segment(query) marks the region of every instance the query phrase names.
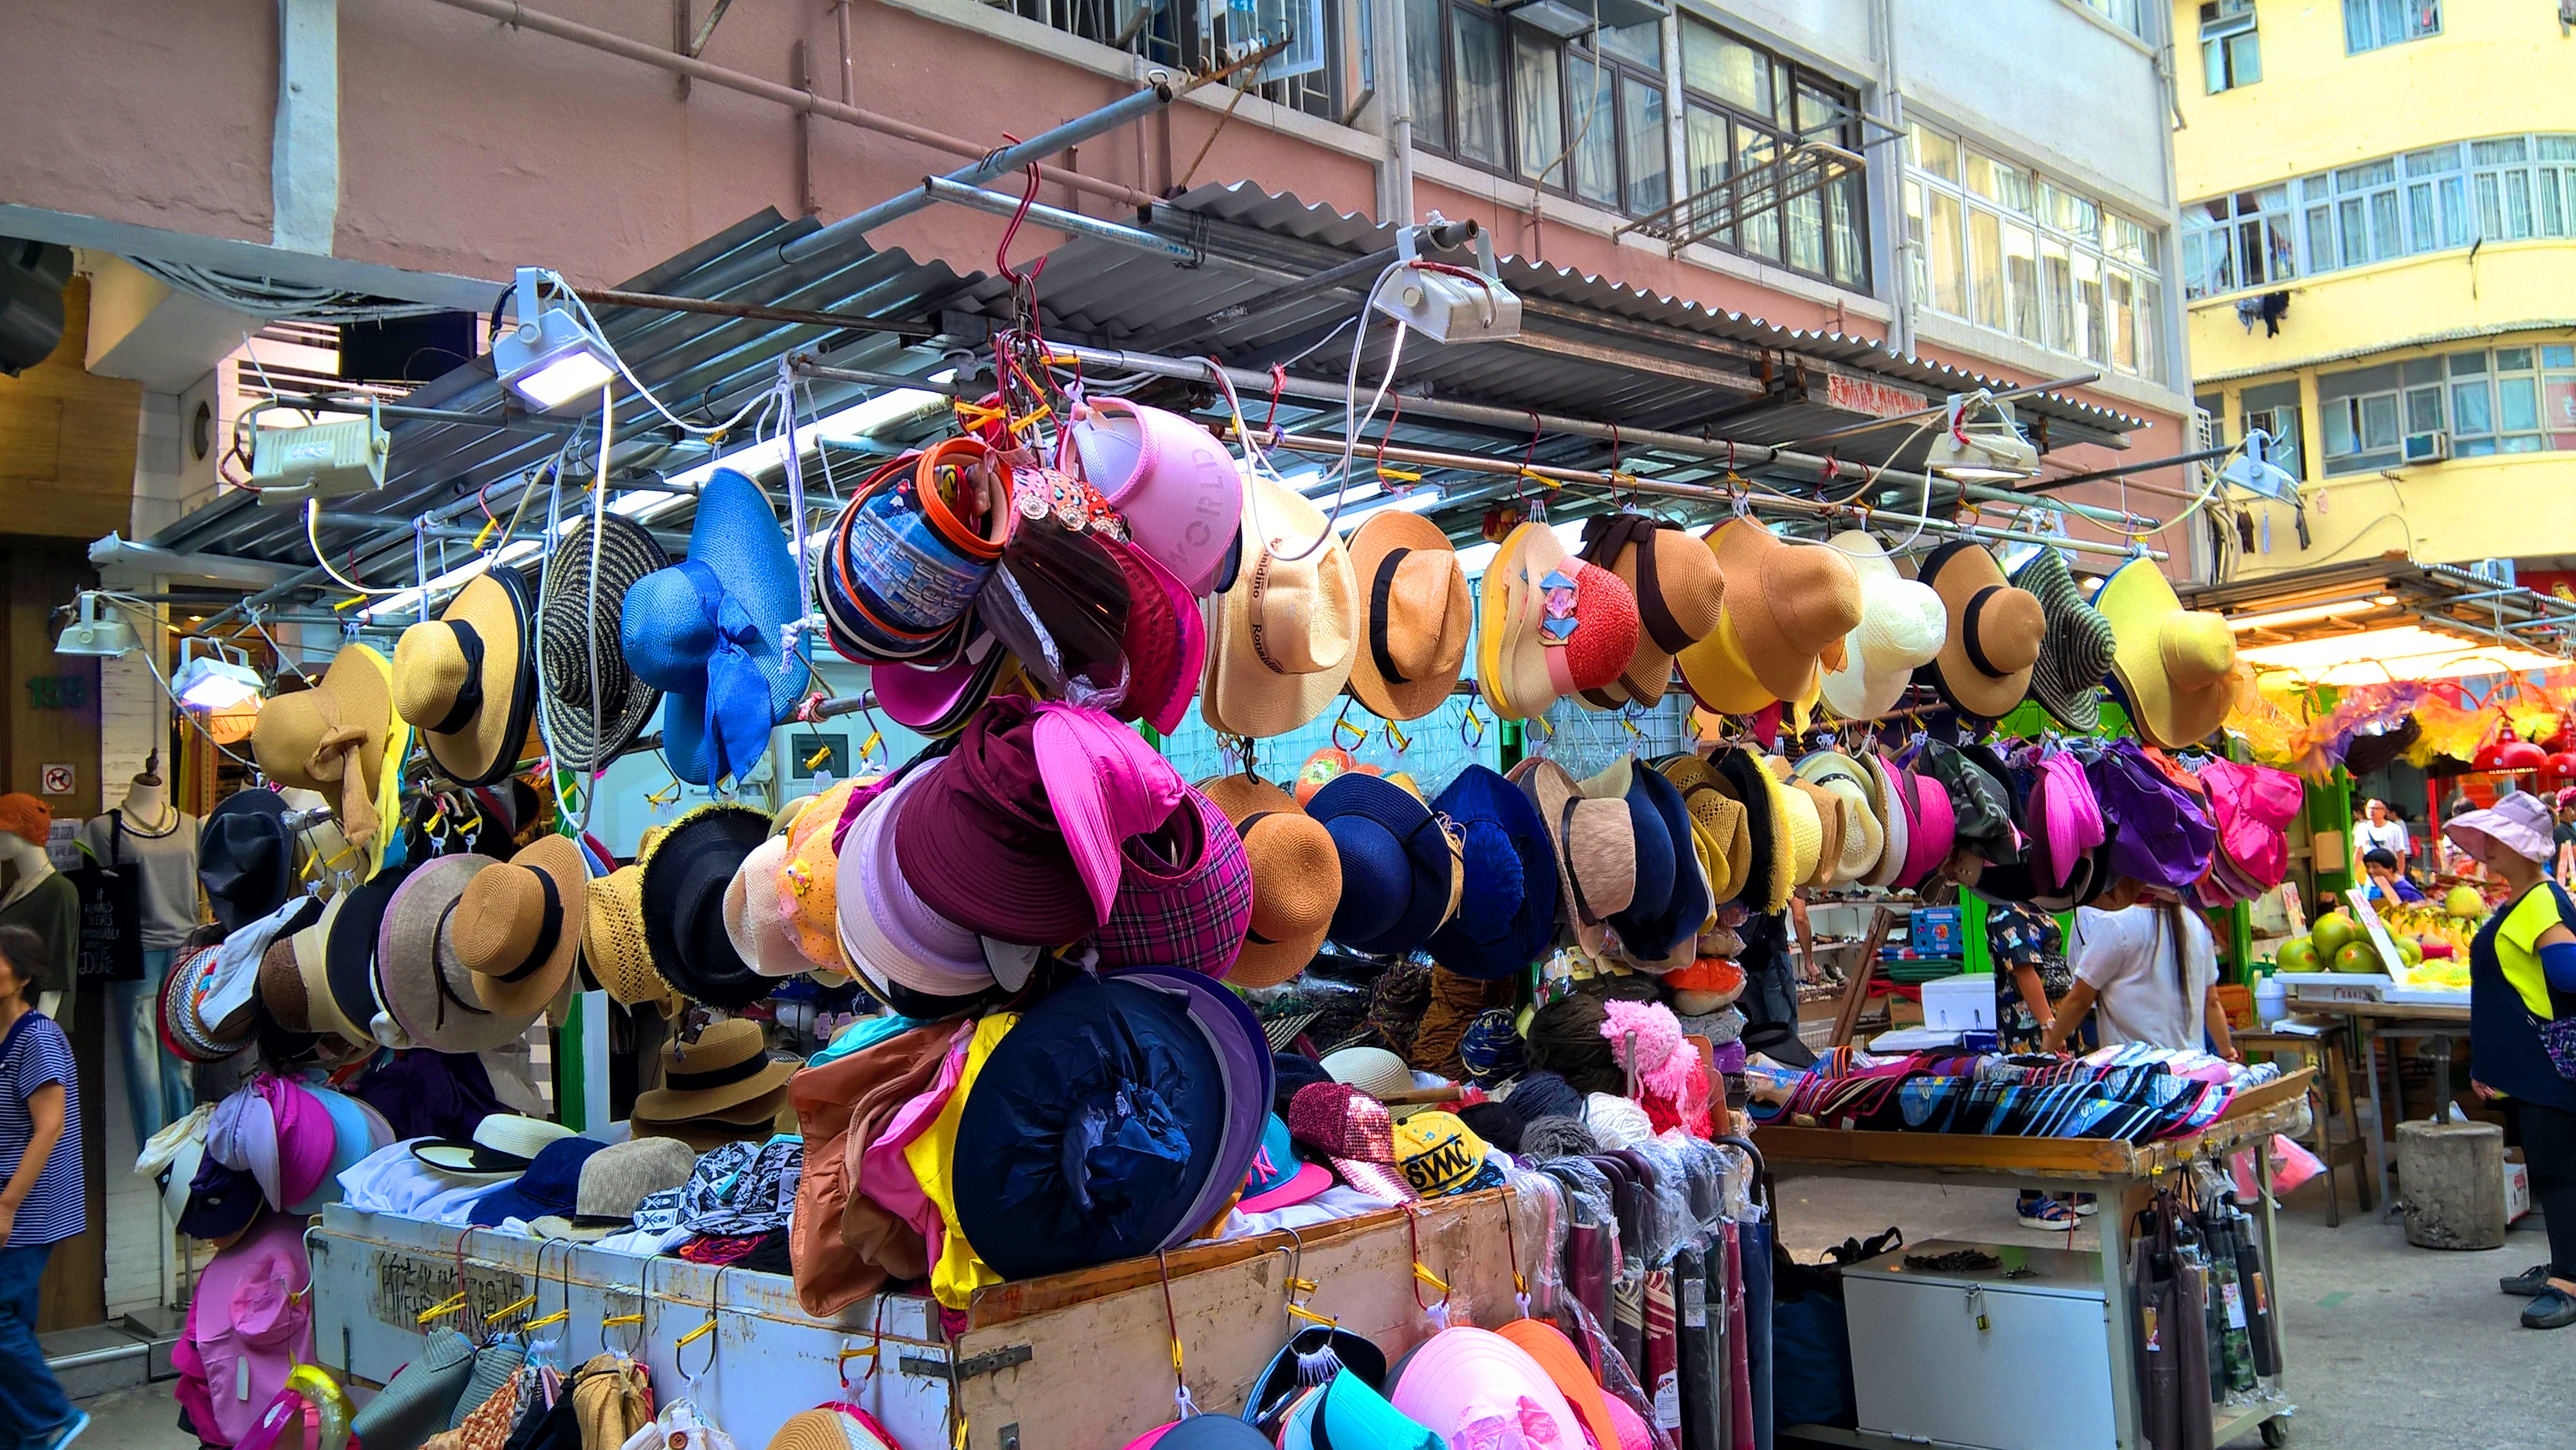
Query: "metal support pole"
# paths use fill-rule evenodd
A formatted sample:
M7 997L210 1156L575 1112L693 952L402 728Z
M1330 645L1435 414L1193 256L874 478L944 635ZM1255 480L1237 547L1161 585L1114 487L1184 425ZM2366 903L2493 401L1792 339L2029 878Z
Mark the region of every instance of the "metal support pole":
M922 204L946 202L1005 217L1023 213L1033 223L1071 234L1099 239L1170 257L1180 264L1194 266L1208 260L1202 249L1131 227L1040 204L1025 203L1020 199L941 177L926 178L920 193Z
M1435 398L1405 398L1406 414L1466 423L1527 435L1532 429L1583 436L1630 448L1665 451L1732 464L1826 469L1828 459L1780 448L1648 429L1628 429L1593 420ZM1207 361L1050 342L1056 354L1073 358L1088 367L1139 372L1188 381L1214 382L1221 374L1241 389L1268 392L1274 384L1269 374L1241 368L1221 368ZM1937 480L1969 497L2021 504L2075 515L2113 527L2144 531L2158 527L2158 520L1985 486ZM1347 395L1341 384L1289 375L1282 390L1288 395L1339 402ZM1875 474L1884 483L1901 487L1923 485L1924 474L1885 468Z
M950 174L943 179L969 189L1021 169L1088 139L1113 130L1169 104L1175 93L1171 85L1159 82L1109 105L1040 134L1029 140L997 150L973 164ZM859 239L870 230L923 208L935 199L931 194L906 192L844 218L781 249L782 258L792 264Z
M1865 433L1946 413L1948 405L1946 401L1938 405L1848 425L1795 440L1787 446L1803 448L1816 443ZM2089 384L2099 380L2101 373L2095 371L2050 381L2026 384L2003 390L1989 392L1987 396L1997 401L2036 392L2053 391Z

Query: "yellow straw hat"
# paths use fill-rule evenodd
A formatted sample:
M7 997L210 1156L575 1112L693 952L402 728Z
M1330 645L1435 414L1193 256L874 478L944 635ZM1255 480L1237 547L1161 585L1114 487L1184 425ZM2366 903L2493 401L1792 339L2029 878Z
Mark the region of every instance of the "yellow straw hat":
M2139 731L2151 744L2176 750L2201 740L2219 727L2237 696L2234 638L2223 617L2211 612L2184 610L2173 588L2153 560L2139 559L2122 566L2103 581L2092 602L2112 625L2115 642L2112 676Z
M1791 788L1787 782L1790 772L1789 763L1774 756L1763 761L1764 772L1772 785L1780 835L1788 850L1774 850L1775 900L1780 904L1767 906L1766 910L1779 910L1795 887L1809 884L1818 873L1826 832L1813 793Z
M581 945L582 959L592 978L617 1002L628 1006L655 1005L669 1015L677 1006L672 987L654 969L644 933L641 904L642 871L639 865L627 865L589 883Z
M1750 818L1746 806L1727 789L1712 762L1694 753L1662 761L1659 769L1681 792L1694 825L1694 832L1715 904L1722 905L1736 899L1746 888L1751 861Z
M1520 569L1520 551L1534 525L1525 523L1508 530L1478 582L1478 617L1476 635L1477 682L1488 706L1504 719L1528 718L1509 701L1502 677L1503 621L1530 606L1533 596Z

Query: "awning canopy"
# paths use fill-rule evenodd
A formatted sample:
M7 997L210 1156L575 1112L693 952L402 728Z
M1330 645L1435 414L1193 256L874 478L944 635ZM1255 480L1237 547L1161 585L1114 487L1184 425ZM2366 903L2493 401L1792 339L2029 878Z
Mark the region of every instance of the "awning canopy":
M2223 613L2235 631L2239 656L2263 681L2342 686L2518 673L2563 665L2576 650L2576 603L2500 582L2470 570L2395 557L2329 565L2238 582L2184 587L2178 591L2185 606Z

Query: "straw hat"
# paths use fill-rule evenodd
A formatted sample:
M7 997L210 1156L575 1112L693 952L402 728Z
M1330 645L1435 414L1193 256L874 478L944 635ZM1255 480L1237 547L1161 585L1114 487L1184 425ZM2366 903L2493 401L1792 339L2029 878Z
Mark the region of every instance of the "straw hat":
M503 1015L536 1014L561 991L573 969L586 919L587 863L578 844L568 836L548 835L528 844L511 859L480 872L465 884L445 932L458 960L474 975L475 994L486 1009Z
M1801 758L1796 767L1797 777L1818 786L1836 798L1841 818L1840 850L1827 885L1846 885L1860 881L1881 864L1886 844L1885 830L1872 804L1868 769L1845 754L1820 750Z
M1835 884L1846 833L1842 804L1839 798L1812 782L1797 777L1788 761L1775 757L1768 767L1782 778L1793 799L1802 797L1813 810L1818 826L1816 856L1810 872L1798 878L1797 884L1820 890Z
M413 1044L444 1052L474 1052L499 1047L521 1036L542 1008L506 1013L482 1002L479 985L487 979L459 961L451 933L466 886L479 874L503 864L483 855L461 854L434 858L413 870L393 895L379 929L375 965L376 991L389 1019L374 1024L378 1041L387 1043L397 1031Z
M534 710L534 669L529 646L533 608L525 582L515 570L495 567L465 583L435 620L413 624L400 636L392 663L393 705L402 719L423 733L434 764L459 783L468 786L492 784L513 772Z
M751 971L726 934L723 908L726 889L745 858L768 836L769 817L755 808L728 802L710 802L683 815L659 838L644 847L637 864L642 868L641 912L651 963L662 976L689 999L731 1011L768 996L771 981Z
M1861 621L1861 590L1851 560L1835 548L1785 543L1755 519L1735 518L1721 522L1706 536L1730 588L1719 631L1711 638L1726 641L1714 652L1703 646L1684 652L1683 668L1696 693L1703 689L1693 674L1693 654L1700 656L1701 672L1712 675L1709 688L1733 700L1749 698L1745 680L1732 673L1738 664L1764 699L1796 700L1814 693L1821 666L1840 662L1842 641ZM1704 695L1702 701L1726 713L1745 713Z
M1711 549L1676 525L1634 513L1595 516L1585 522L1583 558L1611 570L1635 597L1641 626L1634 653L1616 681L1584 695L1590 704L1613 709L1632 701L1650 707L1659 704L1671 684L1676 657L1717 629L1726 581Z
M1542 535L1550 546L1556 542L1547 525L1523 522L1506 532L1478 585L1477 677L1481 695L1502 719L1519 720L1546 713L1544 679L1525 685L1530 706L1515 703L1514 681L1506 675L1506 637L1527 626L1539 602L1527 572L1526 552Z
M1387 508L1372 514L1351 534L1347 545L1359 601L1359 624L1349 680L1349 693L1370 711L1392 720L1416 720L1441 706L1460 676L1474 624L1473 600L1453 545L1439 528L1417 514Z
M356 846L371 847L370 865L381 859L379 803L391 800L383 775L390 757L398 774L411 732L393 712L391 667L379 652L352 642L336 653L321 682L311 689L278 696L263 707L252 735L253 751L262 771L279 785L321 792L330 798L342 833Z
M1924 671L1943 698L1963 714L1991 720L2010 712L2026 697L2045 634L2045 616L2036 597L2008 584L1996 558L1980 543L1961 539L1942 546L1923 561L1917 576L1940 596L1948 616L1948 635L1939 653Z
M637 679L619 644L625 594L637 580L671 564L666 551L647 529L625 516L609 512L595 536L587 517L572 524L549 554L541 583L536 620L538 695L548 746L561 766L578 771L602 769L638 737L660 701L662 693Z
M632 1115L661 1124L711 1117L751 1103L784 1086L798 1068L794 1060L770 1059L759 1023L739 1017L709 1024L694 1043L668 1042L661 1051L663 1087L637 1094Z
M667 1011L676 1006L670 984L654 969L642 921L642 867L629 864L588 883L580 956L591 978L616 1001L627 1006L658 1005Z
M1288 792L1250 775L1231 774L1201 782L1199 789L1234 826L1251 863L1254 896L1252 917L1241 953L1227 976L1231 985L1253 988L1275 985L1301 973L1324 941L1341 894L1341 865L1330 830L1310 818Z
M2111 671L2139 731L2152 744L2172 750L2194 743L2218 728L2236 697L2234 637L2223 618L2212 612L2183 610L2174 589L2152 560L2138 559L2122 566L2103 581L2092 603L2111 624L2116 644Z
M256 992L271 1020L289 1033L311 1032L308 1004L300 969L299 955L294 938L280 936L273 939L257 965Z
M1786 762L1740 749L1720 762L1721 771L1748 793L1761 789L1769 812L1773 841L1769 860L1770 872L1765 899L1754 908L1766 912L1784 909L1794 889L1815 875L1823 842L1823 824L1811 797L1792 789L1785 783L1790 773Z
M1213 622L1200 712L1219 731L1259 738L1285 733L1316 718L1351 678L1359 618L1357 587L1349 556L1312 503L1267 478L1256 478L1247 490L1243 524L1244 558L1233 583L1209 605Z
M1608 917L1628 909L1635 897L1638 873L1637 838L1626 800L1586 797L1580 786L1557 762L1533 755L1516 765L1508 776L1534 800L1555 854L1565 919L1585 951L1598 956L1606 947Z
M1750 813L1726 786L1709 759L1687 753L1661 762L1657 768L1682 792L1685 808L1692 818L1703 866L1716 905L1735 900L1747 886L1752 858Z
M1879 862L1861 877L1861 884L1883 888L1892 886L1904 868L1910 849L1909 819L1901 793L1911 785L1910 777L1900 782L1894 770L1876 750L1864 752L1860 759L1868 776L1872 811L1883 829L1883 846Z
M2046 631L2028 694L2051 714L2072 729L2089 732L2099 725L2099 686L2111 666L2117 642L2109 622L2086 599L2059 549L2043 548L2010 577L2014 586L2030 593L2040 602Z
M1850 720L1870 720L1884 715L1900 702L1915 670L1935 659L1948 635L1947 613L1939 596L1926 584L1903 578L1876 538L1859 529L1836 534L1826 544L1849 557L1861 587L1862 619L1845 639L1843 665L1825 672L1821 682L1823 700L1839 715Z
M316 923L292 938L297 973L301 980L301 994L309 1030L359 1044L372 1041L364 1027L345 1019L332 995L328 970L330 937L337 921L346 908L352 892L343 892L329 899Z
M743 961L758 975L776 980L799 975L820 965L803 957L798 938L789 923L785 897L781 889L781 872L786 863L788 840L784 834L773 832L745 857L726 886L721 910L727 938Z

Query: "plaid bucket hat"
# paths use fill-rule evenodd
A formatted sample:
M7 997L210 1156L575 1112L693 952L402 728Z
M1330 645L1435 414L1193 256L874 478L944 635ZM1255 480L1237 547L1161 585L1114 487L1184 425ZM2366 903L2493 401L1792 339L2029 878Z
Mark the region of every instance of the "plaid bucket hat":
M1096 939L1103 967L1175 965L1213 977L1226 976L1243 948L1255 905L1251 864L1242 839L1221 809L1203 793L1188 788L1182 801L1159 829L1126 838L1120 845L1121 872L1115 897Z

